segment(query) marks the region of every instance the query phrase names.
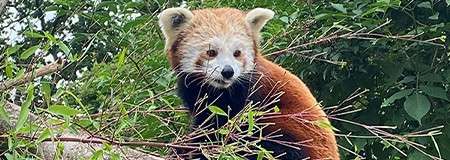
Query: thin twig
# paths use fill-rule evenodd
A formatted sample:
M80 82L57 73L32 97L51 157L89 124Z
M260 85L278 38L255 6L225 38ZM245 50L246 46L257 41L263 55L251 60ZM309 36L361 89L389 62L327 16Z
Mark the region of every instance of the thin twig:
M108 140L105 138L83 138L71 136L66 136L64 137L56 137L44 139L43 141L48 141L75 142L83 143L104 144L108 144L120 146L139 146L160 147L165 147L178 148L193 149L197 149L200 147L181 145L177 145L170 143L163 142L147 141L122 141L124 142L118 141ZM17 138L19 138L31 140L37 140L38 138L39 137L34 137L22 135L17 135ZM0 139L6 139L11 136L9 135L0 135Z

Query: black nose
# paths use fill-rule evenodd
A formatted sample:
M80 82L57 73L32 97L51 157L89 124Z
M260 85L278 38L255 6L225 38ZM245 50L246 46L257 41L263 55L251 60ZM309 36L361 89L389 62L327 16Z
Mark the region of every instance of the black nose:
M221 72L221 74L224 78L228 79L232 77L234 73L233 69L230 65L226 65Z

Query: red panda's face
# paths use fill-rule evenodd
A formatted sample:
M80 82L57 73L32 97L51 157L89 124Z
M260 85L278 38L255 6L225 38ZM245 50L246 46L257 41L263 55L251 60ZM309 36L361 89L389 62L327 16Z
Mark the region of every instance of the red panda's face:
M241 79L245 79L254 67L254 60L255 54L253 40L248 36L244 34L242 35L234 33L205 33L201 34L191 33L186 33L185 37L186 39L178 48L180 56L179 71L189 73L199 73L203 76L205 81L215 87L220 88L227 88L236 81Z
M192 12L186 9L180 8L172 8L164 11L160 14L160 24L166 39L166 48L168 52L172 67L178 72L202 77L202 82L207 83L216 88L226 88L240 80L247 79L255 66L254 61L257 50L257 44L261 27L273 16L273 12L266 9L254 9L248 13L235 9L224 8L222 9L211 9L197 10Z

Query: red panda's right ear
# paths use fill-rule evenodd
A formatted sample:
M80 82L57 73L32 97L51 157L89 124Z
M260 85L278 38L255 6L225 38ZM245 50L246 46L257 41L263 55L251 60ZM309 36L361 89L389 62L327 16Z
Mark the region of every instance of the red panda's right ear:
M258 40L259 43L260 35L260 31L269 20L272 19L275 13L272 10L264 8L255 8L247 13L245 19L247 22L249 26L252 31L254 38Z
M189 10L185 8L177 7L179 8L170 8L165 10L159 14L159 24L162 31L165 37L166 41L166 48L171 45L174 41L179 31L188 24L189 24L193 16L192 12Z

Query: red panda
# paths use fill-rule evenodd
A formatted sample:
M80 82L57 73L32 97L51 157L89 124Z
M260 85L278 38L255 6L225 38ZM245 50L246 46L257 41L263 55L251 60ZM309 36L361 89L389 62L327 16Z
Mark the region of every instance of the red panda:
M165 39L165 47L171 67L178 74L178 94L194 117L194 126L205 125L209 128L218 128L227 123L227 118L210 118L212 113L205 108L210 105L217 106L228 112L230 117L237 115L249 103L266 101L267 97L275 97L275 103L269 104L272 108L276 106L280 109L280 114L267 117L260 121L272 123L263 132L268 133L279 131L283 134L281 140L297 143L303 143L300 151L296 151L276 143L262 142L263 146L277 154L281 155L280 159L300 159L304 158L317 159L328 159L339 160L337 144L332 130L326 127L319 127L316 122L329 123L324 112L306 85L297 77L285 69L263 57L259 49L260 31L266 23L274 16L274 12L268 9L258 8L246 12L237 9L227 8L203 9L191 11L184 8L170 8L163 11L159 16L159 24ZM254 92L249 89L254 87L258 88Z

